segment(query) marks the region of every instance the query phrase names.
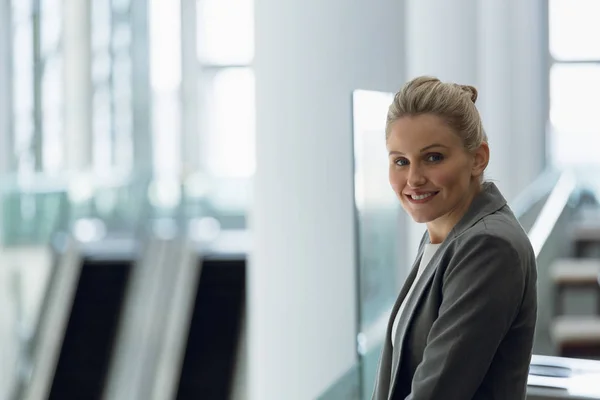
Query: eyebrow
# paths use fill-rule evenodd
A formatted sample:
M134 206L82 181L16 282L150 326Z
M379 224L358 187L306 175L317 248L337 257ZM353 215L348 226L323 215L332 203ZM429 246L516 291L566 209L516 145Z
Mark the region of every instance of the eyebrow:
M429 145L421 149L420 152L422 153L433 148L440 147L448 149L447 148L449 147L444 145L436 143L436 144ZM403 153L396 151L391 151L390 150L389 155L403 155Z

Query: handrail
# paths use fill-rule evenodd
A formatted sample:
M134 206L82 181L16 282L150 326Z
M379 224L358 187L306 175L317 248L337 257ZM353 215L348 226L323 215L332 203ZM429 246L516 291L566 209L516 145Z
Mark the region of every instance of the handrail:
M79 244L72 238L67 235L63 248L59 250L60 256L58 263L55 268L48 292L47 299L34 346L33 350L33 368L31 377L29 382L24 382L24 387L20 388L23 393L18 397L27 400L39 400L46 399L50 391L64 336L82 267L82 259L79 249Z
M543 207L538 217L535 221L528 235L535 253L536 258L538 258L542 249L549 237L564 209L568 203L577 186L575 177L569 172L564 172L557 183Z
M172 237L165 235L151 238L142 262L136 265L129 290L107 386L102 398L106 400L120 400L152 398L158 400L173 399L176 393L187 342L187 336L195 299L197 281L200 271L198 253L191 242L185 237Z
M510 206L514 214L519 219L529 211L535 204L544 199L544 197L550 193L560 178L560 172L554 169L548 169L544 171L532 182L516 196L514 200L510 202Z

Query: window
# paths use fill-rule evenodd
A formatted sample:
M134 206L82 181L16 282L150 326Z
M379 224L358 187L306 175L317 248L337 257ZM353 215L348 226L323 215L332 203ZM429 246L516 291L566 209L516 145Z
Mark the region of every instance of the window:
M114 172L129 173L134 166L134 74L144 74L136 69L140 65L133 65L133 29L132 6L128 0L92 0L91 7L92 100L93 162L93 168L96 174L105 176Z
M226 177L248 177L254 172L255 144L254 132L255 120L254 97L254 76L251 68L225 68L220 70L213 76L212 83L208 95L210 107L207 144L208 154L206 154L206 162L213 175Z
M34 2L30 0L12 0L11 11L13 35L13 80L14 150L16 158L16 168L18 173L31 173L35 171L42 171L48 173L57 173L62 165L63 97L63 72L61 43L62 27L62 2L57 0L39 0L38 18L34 18Z
M181 73L182 51L181 28L181 1L150 0L150 57L151 61L150 76L152 95L153 164L155 173L173 175L179 172L181 161L181 107L180 94L182 78Z
M600 0L549 0L549 41L552 63L550 74L550 112L549 151L553 164L559 167L574 167L587 164L595 164L600 161L593 150L600 141L600 121L598 117L596 96L600 87L600 47L597 43L597 39L600 35L600 27L597 23L597 18L600 13Z
M203 121L200 126L201 134L205 136L204 147L201 152L208 173L216 177L231 178L244 178L253 175L255 166L254 136L255 122L255 105L254 74L251 65L254 54L253 21L253 0L197 0L197 53L199 65L199 113Z

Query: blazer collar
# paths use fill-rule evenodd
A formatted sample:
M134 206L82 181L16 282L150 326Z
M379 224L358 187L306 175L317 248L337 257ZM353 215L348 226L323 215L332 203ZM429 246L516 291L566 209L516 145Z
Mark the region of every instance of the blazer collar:
M505 206L507 202L494 183L490 182L484 182L482 185L481 191L475 196L469 208L465 214L450 232L447 239L449 238L458 236L486 216L495 212Z

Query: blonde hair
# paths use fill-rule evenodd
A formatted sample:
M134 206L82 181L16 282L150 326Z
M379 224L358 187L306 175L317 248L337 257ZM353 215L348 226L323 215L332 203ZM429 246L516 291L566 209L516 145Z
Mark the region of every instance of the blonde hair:
M480 115L475 105L478 94L477 89L472 86L441 82L438 78L427 76L420 76L406 83L395 96L393 101L388 110L386 125L386 139L389 137L391 124L402 117L429 114L435 115L443 119L455 132L462 140L466 150L471 151L476 150L483 142L487 143L488 139L483 127Z

